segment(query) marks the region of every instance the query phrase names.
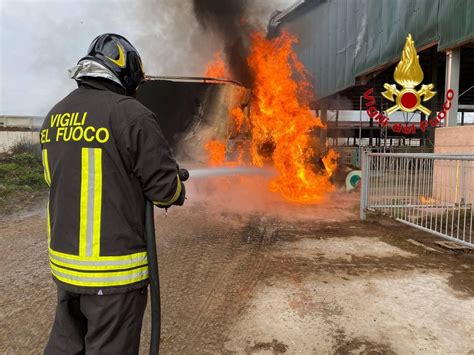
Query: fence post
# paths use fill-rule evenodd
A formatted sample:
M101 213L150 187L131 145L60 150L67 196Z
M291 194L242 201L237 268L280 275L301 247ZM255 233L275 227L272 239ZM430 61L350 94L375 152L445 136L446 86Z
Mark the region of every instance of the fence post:
M369 157L368 156L368 151L361 150L361 170L362 174L361 179L361 185L360 208L360 220L366 220L366 212L368 200L369 165L368 164Z

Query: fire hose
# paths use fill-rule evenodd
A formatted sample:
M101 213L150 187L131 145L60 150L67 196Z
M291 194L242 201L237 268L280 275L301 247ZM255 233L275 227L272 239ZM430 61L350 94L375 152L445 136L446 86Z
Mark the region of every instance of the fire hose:
M160 288L159 279L158 261L157 257L154 222L153 203L147 199L145 209L145 236L148 261L150 285L151 311L151 330L150 349L149 354L154 355L159 354L160 337L161 313ZM178 171L179 177L182 182L186 181L189 177L189 172L185 169L179 169Z

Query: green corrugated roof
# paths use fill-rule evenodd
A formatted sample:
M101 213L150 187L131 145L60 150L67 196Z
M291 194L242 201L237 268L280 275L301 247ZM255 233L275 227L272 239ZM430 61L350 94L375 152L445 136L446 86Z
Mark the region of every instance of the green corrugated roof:
M474 0L308 0L285 16L278 23L277 31L288 30L298 36L299 42L296 46L296 53L314 77L314 86L319 97L325 97L354 85L356 77L365 74L399 59L407 34L412 33L417 49L437 43L440 51L455 47L465 42L474 41Z

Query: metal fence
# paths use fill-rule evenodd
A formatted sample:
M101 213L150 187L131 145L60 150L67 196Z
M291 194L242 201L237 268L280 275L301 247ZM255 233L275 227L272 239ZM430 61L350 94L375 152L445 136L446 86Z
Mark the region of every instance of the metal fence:
M376 153L364 152L362 156L362 184L360 214L362 220L365 220L367 211L381 212L401 222L437 235L463 244L474 248L473 223L474 179L474 155L451 155L430 153L411 154L389 153Z

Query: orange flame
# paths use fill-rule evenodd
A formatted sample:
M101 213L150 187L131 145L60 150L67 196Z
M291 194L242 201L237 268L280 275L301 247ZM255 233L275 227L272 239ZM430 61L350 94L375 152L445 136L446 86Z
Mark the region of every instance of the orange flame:
M339 158L339 154L335 151L331 149L327 153L322 159L322 161L326 170L328 176L330 177L333 175L337 168L337 159Z
M336 169L338 154L333 150L327 149L325 145L318 142L315 134L311 134L315 128L326 129L321 121L309 107L312 93L312 88L303 65L291 49L297 38L285 33L274 39L268 41L262 33L254 32L251 37L251 49L247 62L254 75L253 99L251 105L251 131L252 135L251 150L252 163L257 166L262 166L267 162L271 162L279 173L270 183L270 190L281 193L288 200L301 203L313 203L322 201L327 192L334 190L330 178ZM204 145L209 154L209 165L225 165L225 142L211 140ZM230 115L234 122L236 129L239 130L245 117L241 109L237 107L231 110ZM225 67L218 61L223 59L219 54L208 67L206 73L210 72L209 68ZM295 80L293 75L295 71L299 80Z
M225 160L225 154L226 146L225 142L222 142L218 140L209 140L205 145L205 149L208 154L208 157L209 165L214 166L218 166L223 164Z
M306 78L304 67L292 50L292 45L296 42L296 38L286 33L272 40L268 40L260 33L254 33L251 38L252 46L248 62L255 76L254 99L252 105L252 158L255 165L262 166L265 158L261 148L270 146L274 147L271 157L273 164L280 174L271 183L270 190L280 192L286 199L297 202L310 203L321 201L326 193L334 189L329 179L337 165L336 161L337 153L331 150L321 156L325 168L317 172L312 161L315 157L315 153L312 147L311 131L318 127L324 127L319 118L314 115L309 106L308 88L311 86ZM302 80L293 80L293 69Z
M421 204L433 204L437 203L436 199L426 196L420 195L419 198Z
M214 54L214 60L207 64L207 66L204 75L205 77L220 78L224 79L230 77L228 68L222 56L222 52L219 51Z
M235 130L237 133L241 131L240 130L244 121L245 117L245 115L241 108L239 107L235 107L231 110L230 114L234 124Z

